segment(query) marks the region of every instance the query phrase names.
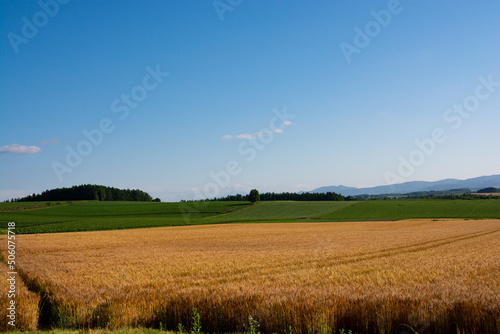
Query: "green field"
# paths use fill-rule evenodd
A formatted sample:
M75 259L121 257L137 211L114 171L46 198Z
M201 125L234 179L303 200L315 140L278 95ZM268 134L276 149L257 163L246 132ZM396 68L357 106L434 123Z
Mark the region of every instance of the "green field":
M334 221L384 220L395 220L417 218L448 218L491 219L500 219L500 200L495 199L489 200L387 200L367 201L359 202L355 205L324 215L320 216L321 220Z
M246 207L250 203L236 202L216 202L201 206L202 205L175 203L133 202L107 202L92 201L38 209L0 212L0 223L4 224L9 221L15 222L18 233L40 233L108 230L153 227L211 223L203 218L205 218L230 212ZM13 203L1 203L4 205Z
M489 200L400 200L349 202L299 202L287 201L263 202L253 205L247 202L164 203L140 202L101 202L95 201L83 202L21 203L0 203L0 222L3 226L10 221L16 222L17 233L42 233L121 229L170 226L227 223L316 221L351 221L374 220L395 220L417 218L435 218L500 219L500 200L493 199Z

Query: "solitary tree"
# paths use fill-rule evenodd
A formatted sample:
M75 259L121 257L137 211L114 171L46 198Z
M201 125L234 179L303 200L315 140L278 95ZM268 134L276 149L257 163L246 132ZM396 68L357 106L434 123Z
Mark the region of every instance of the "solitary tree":
M249 194L249 201L252 203L254 203L260 200L260 196L258 190L254 189L252 189Z

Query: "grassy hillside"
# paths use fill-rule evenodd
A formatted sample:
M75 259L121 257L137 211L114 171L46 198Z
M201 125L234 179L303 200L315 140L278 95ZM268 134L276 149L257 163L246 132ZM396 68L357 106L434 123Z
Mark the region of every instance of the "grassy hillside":
M95 201L68 203L64 202L40 203L0 203L0 227L11 221L15 221L18 233L39 233L105 230L186 225L257 222L336 221L393 220L416 218L441 218L500 219L500 200L391 200L385 201L342 202L295 202L291 201L275 202L263 202L253 205L247 202L168 203L136 202L101 202Z

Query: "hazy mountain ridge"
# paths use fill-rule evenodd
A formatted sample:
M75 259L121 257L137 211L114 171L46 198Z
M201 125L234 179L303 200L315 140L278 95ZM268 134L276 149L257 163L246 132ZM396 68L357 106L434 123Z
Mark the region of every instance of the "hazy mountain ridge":
M403 194L424 191L439 191L463 188L467 188L473 191L488 187L500 187L500 175L483 176L464 180L452 179L447 179L436 181L412 181L399 184L362 188L339 186L326 186L315 189L310 192L314 193L335 192L345 196L371 195L394 194Z

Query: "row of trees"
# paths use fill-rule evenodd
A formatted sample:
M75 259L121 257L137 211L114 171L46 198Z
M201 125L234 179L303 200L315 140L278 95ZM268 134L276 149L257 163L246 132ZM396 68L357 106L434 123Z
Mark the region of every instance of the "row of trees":
M136 189L131 190L126 188L126 190L98 185L93 185L88 184L84 185L74 186L70 188L58 188L44 191L40 194L33 194L25 197L11 200L14 202L51 201L85 200L114 201L153 201L152 197L146 192ZM159 199L155 199L155 201L159 201Z
M265 201L352 201L375 200L419 199L430 199L437 200L441 199L452 200L466 200L489 199L500 199L500 196L485 194L484 195L472 193L469 189L461 189L445 191L437 191L417 192L408 194L392 195L370 195L344 196L335 192L319 193L293 193L287 192L279 193L269 192L260 194L256 189L252 189L248 195L243 195L239 194L216 198L201 200L204 201L249 201L253 203L260 200ZM488 188L482 193L492 193L500 191L492 191L493 188Z
M288 200L293 201L344 201L355 200L355 198L350 196L345 197L342 195L334 192L320 193L293 193L287 192L279 193L269 192L260 194L256 189L252 189L248 195L243 195L239 194L235 195L230 195L223 197L210 199L206 199L206 201L246 201L255 202L259 200L264 201L284 201Z
M441 195L429 195L423 196L411 195L388 196L382 195L367 195L357 196L356 199L361 201L368 200L471 200L494 199L500 199L500 196L496 195L486 194L478 194L466 193L468 194L453 195L455 194Z
M500 193L500 188L490 187L482 189L481 189L476 192L478 193Z
M469 193L469 194L454 195L452 194L440 196L435 196L423 197L423 199L438 199L457 200L468 200L489 199L500 199L500 196L490 195L481 195Z

